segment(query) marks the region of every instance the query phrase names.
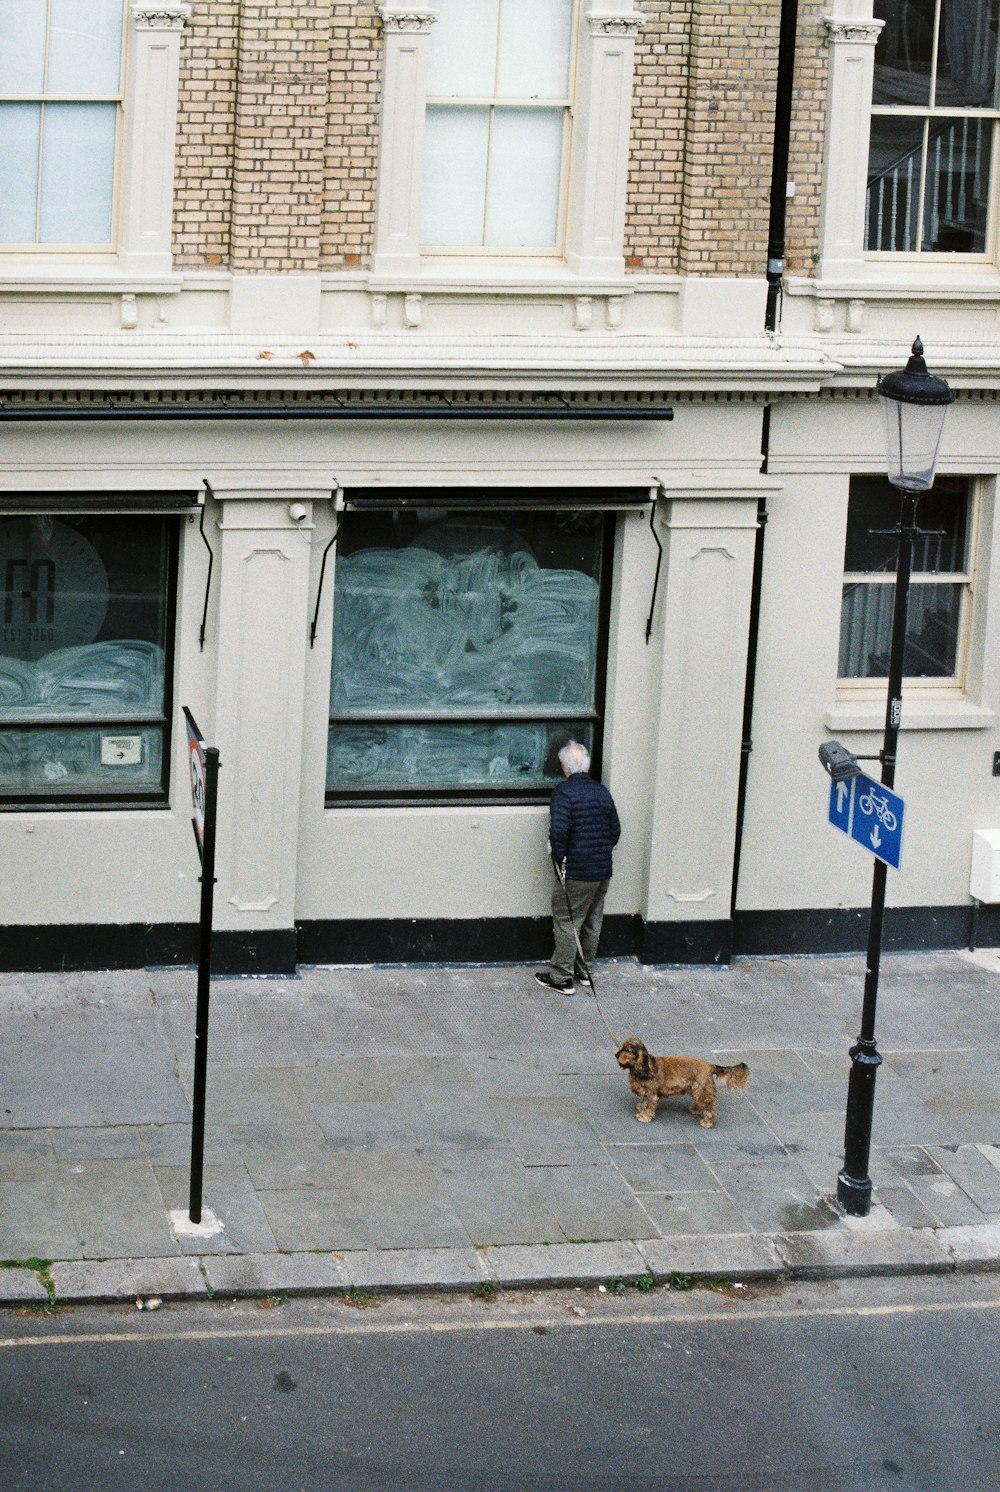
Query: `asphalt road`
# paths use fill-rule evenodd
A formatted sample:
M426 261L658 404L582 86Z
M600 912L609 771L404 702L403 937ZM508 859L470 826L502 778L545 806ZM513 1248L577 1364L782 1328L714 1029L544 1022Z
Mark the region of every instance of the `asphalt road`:
M1000 1275L671 1291L506 1293L489 1302L462 1297L252 1302L178 1306L140 1315L133 1307L79 1308L48 1317L24 1311L0 1312L0 1487L38 1492L192 1489L324 1492L441 1489L614 1489L710 1489L820 1492L824 1489L1000 1489L1000 1395Z

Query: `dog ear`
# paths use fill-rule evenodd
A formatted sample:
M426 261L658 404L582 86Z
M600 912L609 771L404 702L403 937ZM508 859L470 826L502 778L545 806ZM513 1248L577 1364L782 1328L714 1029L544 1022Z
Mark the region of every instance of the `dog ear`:
M650 1079L654 1072L654 1065L653 1060L643 1043L635 1042L635 1057L632 1070L636 1078L642 1081Z

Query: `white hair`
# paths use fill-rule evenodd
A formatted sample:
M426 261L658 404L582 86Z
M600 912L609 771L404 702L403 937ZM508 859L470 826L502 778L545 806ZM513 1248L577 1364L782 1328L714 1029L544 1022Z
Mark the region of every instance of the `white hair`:
M589 771L591 761L590 754L585 746L575 741L571 741L558 752L558 759L564 770L571 775L576 773Z

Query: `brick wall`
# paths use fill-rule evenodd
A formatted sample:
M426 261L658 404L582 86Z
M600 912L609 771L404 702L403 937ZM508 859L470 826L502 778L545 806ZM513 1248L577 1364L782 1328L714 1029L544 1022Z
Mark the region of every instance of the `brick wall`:
M688 51L690 32L690 0L645 0L641 8L646 22L636 42L636 63L626 211L625 252L629 268L639 272L675 273L678 268L684 172L684 131L688 89Z
M244 272L311 271L368 264L373 224L382 46L374 0L196 0L182 39L173 248L178 266L229 267Z
M695 0L692 11L686 146L679 261L681 273L699 275L760 276L765 268L780 8L780 0Z
M236 108L236 79L240 0L199 0L182 33L173 229L175 264L179 267L229 266Z
M373 0L334 0L330 51L329 104L325 167L325 200L321 255L323 269L368 267L373 241L382 58L381 27Z

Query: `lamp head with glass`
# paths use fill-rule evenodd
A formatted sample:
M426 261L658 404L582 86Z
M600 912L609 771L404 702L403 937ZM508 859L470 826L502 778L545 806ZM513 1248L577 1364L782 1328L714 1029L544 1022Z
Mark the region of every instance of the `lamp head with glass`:
M885 418L887 461L889 481L898 488L912 492L925 491L933 485L939 444L947 408L956 398L946 381L929 374L923 355L923 344L917 336L906 369L894 372L878 380L877 389Z

